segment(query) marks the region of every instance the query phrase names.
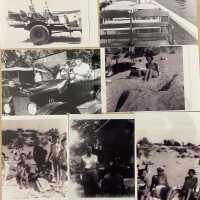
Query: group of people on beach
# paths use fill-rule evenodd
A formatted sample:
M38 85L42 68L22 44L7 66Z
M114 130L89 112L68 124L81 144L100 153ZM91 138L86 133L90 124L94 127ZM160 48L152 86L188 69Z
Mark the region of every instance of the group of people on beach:
M37 138L33 147L32 151L27 153L26 151L20 152L17 161L16 158L16 153L13 157L13 161L17 162L16 167L16 171L15 178L16 176L16 181L20 189L27 189L31 187L37 191L42 192L50 189L50 183L55 184L55 186L63 187L67 179L67 158L66 141L66 137L60 138L57 136L53 136L51 141L44 137L39 139ZM9 172L7 172L6 175L7 176ZM6 179L7 177L5 177L5 181ZM9 169L6 170L9 171Z
M188 171L188 175L186 176L182 187L178 186L174 187L171 187L168 182L167 176L163 167L158 167L157 170L157 174L153 176L151 181L149 180L148 175L148 165L146 165L146 167L142 169L141 170L138 165L138 197L141 200L159 199L164 200L171 200L175 198L183 200L199 200L200 198L200 191L195 191L197 190L198 178L194 175L196 175L196 171L193 169L189 169Z

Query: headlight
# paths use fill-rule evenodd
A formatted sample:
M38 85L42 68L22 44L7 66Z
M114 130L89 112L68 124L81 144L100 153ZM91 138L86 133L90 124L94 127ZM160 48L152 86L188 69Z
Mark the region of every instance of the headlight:
M10 114L11 112L11 108L10 104L4 104L4 110L5 114Z
M31 115L35 115L37 111L37 105L34 103L29 103L28 106L28 111Z

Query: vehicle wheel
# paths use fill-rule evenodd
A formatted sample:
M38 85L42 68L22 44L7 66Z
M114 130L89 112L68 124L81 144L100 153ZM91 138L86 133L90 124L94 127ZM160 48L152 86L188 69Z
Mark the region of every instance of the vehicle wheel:
M30 31L30 39L32 40L33 44L37 45L46 44L49 40L50 36L50 32L47 27L46 27L42 25L36 25L32 27Z
M80 112L77 108L73 106L68 104L65 104L59 107L55 110L53 110L55 111L51 114L56 115L71 114L80 114Z

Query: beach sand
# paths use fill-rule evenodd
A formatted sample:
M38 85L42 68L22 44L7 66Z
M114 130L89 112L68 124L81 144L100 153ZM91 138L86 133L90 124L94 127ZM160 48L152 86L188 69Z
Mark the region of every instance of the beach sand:
M114 112L119 98L125 91L129 91L129 95L125 102L119 111L123 112L132 111L147 111L170 110L184 110L184 88L183 75L182 52L181 48L177 50L175 54L161 53L154 57L154 61L159 64L160 73L160 77L149 80L151 81L145 82L140 78L136 78L134 77L130 79L127 78L131 71L126 71L115 75L107 79L107 90L106 88L107 96L107 112ZM170 87L165 91L158 91L164 86L172 79L173 75L177 75ZM143 56L140 65L145 68L146 59ZM159 58L167 58L166 60L162 60Z

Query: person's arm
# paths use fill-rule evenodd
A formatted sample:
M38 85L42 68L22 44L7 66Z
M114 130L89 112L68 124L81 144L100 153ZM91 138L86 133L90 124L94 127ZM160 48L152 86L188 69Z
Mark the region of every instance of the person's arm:
M195 178L194 187L194 191L196 191L198 182L198 178Z
M156 182L155 177L154 175L152 178L152 179L150 188L151 192L154 187Z
M51 160L53 151L53 147L51 145L49 155L47 157L47 161Z
M166 174L165 176L165 180L167 188L168 187L170 187L168 181Z
M81 159L80 166L80 178L82 182L83 180L83 175L85 167L85 165L82 157Z
M159 72L159 68L157 63L155 63L156 70L158 74L158 77L160 73Z
M85 166L83 159L84 158L81 158L80 167L81 175L83 173Z
M192 189L189 189L187 195L186 199L184 200L189 200L192 193Z

